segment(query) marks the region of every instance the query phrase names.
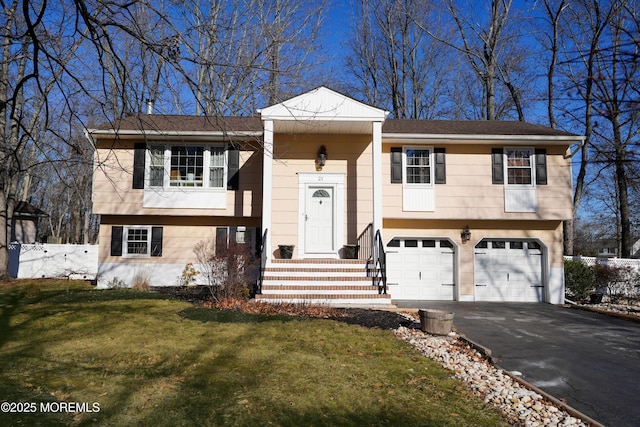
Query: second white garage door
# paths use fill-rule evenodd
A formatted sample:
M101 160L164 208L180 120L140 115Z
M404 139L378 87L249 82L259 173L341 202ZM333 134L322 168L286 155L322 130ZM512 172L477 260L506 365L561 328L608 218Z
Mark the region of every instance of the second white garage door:
M446 239L398 238L390 241L386 248L387 256L387 276L388 290L394 300L453 300L455 291L454 270L454 245Z
M482 301L540 302L544 301L542 254L541 245L535 241L484 240L476 245L474 270L475 284L475 301Z

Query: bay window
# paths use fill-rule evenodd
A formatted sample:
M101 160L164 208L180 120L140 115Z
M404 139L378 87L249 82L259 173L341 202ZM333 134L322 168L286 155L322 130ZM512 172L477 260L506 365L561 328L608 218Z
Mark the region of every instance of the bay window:
M148 174L148 187L170 187L224 189L226 181L226 152L224 146L207 146L173 145L169 146L151 145L148 150L149 169Z

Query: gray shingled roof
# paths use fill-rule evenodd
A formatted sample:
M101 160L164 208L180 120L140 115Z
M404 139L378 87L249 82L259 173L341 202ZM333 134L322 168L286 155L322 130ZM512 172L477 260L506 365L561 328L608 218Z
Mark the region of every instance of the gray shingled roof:
M383 133L445 135L449 134L454 135L531 135L554 136L575 136L574 134L538 125L517 121L486 121L432 120L390 119L385 122L382 129Z
M105 131L111 130L124 131L149 131L172 132L205 132L228 131L247 132L262 131L263 129L261 121L259 117L213 117L199 116L167 115L153 114L155 115L137 114L138 115L129 116L112 123L108 123L94 127L93 129Z
M389 134L461 135L521 135L564 136L569 137L577 135L571 133L542 126L518 121L486 121L432 120L388 119L383 125L382 133ZM137 114L114 122L96 126L93 130L104 131L114 130L119 131L195 132L261 132L263 129L260 117L218 117L167 115L153 115Z

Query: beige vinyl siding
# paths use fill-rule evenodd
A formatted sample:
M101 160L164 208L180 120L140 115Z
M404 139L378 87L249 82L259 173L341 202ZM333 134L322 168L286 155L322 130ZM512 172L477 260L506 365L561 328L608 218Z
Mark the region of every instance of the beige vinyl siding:
M492 184L491 145L447 145L434 143L433 146L446 146L446 184L435 185L435 212L405 212L402 208L402 184L390 184L390 147L403 145L384 143L383 148L383 198L385 218L470 219L562 219L571 218L571 175L570 160L564 158L565 150L560 147L535 146L547 149L547 167L548 185L536 185L538 208L536 213L505 213L504 186ZM494 146L503 146L503 142Z
M299 203L298 196L298 173L337 173L345 175L344 216L345 222L343 243L355 243L357 237L372 220L372 170L371 137L367 135L301 135L275 134L274 141L272 223L270 233L272 237L273 250L277 252L277 244L296 244L298 240ZM321 144L326 147L328 155L326 164L321 171L317 170L315 160Z
M111 140L99 144L94 156L93 209L94 213L104 215L114 214L125 215L176 215L185 216L204 215L248 217L253 216L260 216L262 212L262 153L253 148L248 144L240 150L240 178L239 187L237 191L226 190L226 209L157 209L143 208L144 189L132 189L132 178L134 145L134 141L119 142L115 146Z
M260 219L212 218L203 217L186 219L182 217L159 217L139 216L135 217L121 216L107 216L102 218L99 233L99 262L115 263L119 262L134 263L156 263L160 264L171 263L186 263L195 261L194 248L199 241L215 240L217 227L231 227L242 226L260 228ZM125 258L118 256L113 257L110 255L111 235L112 226L122 226L130 226L134 225L151 226L159 226L163 227L162 257L132 258Z

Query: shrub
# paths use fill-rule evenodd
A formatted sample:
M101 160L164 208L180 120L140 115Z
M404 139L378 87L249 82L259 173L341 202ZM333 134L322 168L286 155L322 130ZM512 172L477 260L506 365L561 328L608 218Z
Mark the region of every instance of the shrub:
M121 279L117 277L113 277L107 284L107 288L111 289L115 289L126 288L127 284Z
M565 260L564 263L565 285L567 296L571 297L579 301L586 300L590 294L594 291L596 283L596 278L593 270L579 260Z
M253 256L252 250L250 245L233 242L222 242L217 248L215 239L211 238L197 243L194 249L197 261L198 269L205 279L213 301L217 302L227 299L248 299L250 295L250 283L254 282L258 261Z
M199 273L195 268L191 262L186 264L181 274L178 279L179 286L184 287L190 286L195 284L196 278Z
M593 268L596 280L596 285L598 289L606 290L609 297L610 301L614 303L626 297L634 297L637 291L637 286L639 278L639 273L633 267L602 264L598 263Z
M132 288L138 291L145 291L145 292L150 290L150 281L148 275L143 272L138 271L134 274Z

